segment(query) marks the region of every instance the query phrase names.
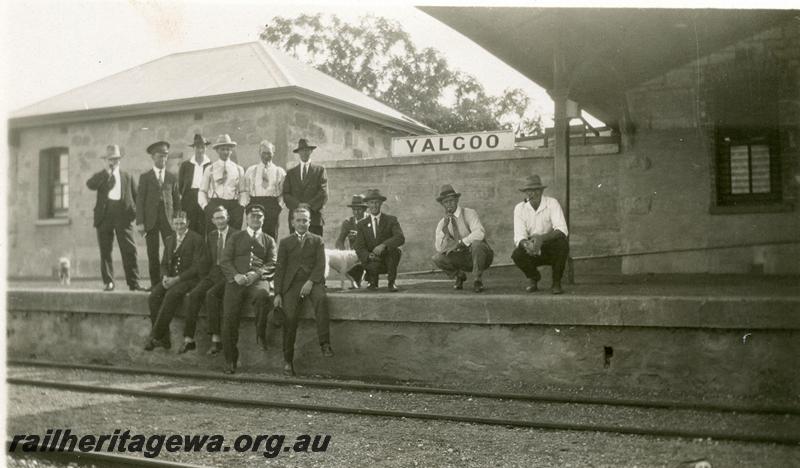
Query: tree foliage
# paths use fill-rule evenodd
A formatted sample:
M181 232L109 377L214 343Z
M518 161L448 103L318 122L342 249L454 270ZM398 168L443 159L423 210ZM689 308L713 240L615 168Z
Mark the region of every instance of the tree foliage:
M399 23L371 15L361 17L357 24L350 24L333 15L303 15L294 18L274 17L271 24L266 25L260 35L261 39L305 62L325 73L442 133L493 130L500 128L513 129L518 134L530 134L542 132L540 116L525 117L530 98L520 89L506 89L501 96L488 95L482 85L471 75L450 69L443 55L433 48L418 49Z

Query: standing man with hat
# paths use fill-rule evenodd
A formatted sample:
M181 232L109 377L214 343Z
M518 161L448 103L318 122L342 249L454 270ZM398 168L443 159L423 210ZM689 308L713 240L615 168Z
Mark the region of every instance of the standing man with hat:
M116 234L121 255L127 284L132 291L140 290L136 248L134 240L133 225L136 215L137 186L135 181L129 173L121 171L119 165L122 156L118 145L109 145L103 158L106 165L104 169L94 174L87 182L87 188L97 192L93 223L96 228L101 260L101 273L104 285L104 291L113 291L115 287L112 256L113 239Z
M328 199L327 178L326 171L324 167L310 163L310 156L316 146L309 145L306 139L300 139L297 147L292 151L300 156L300 164L290 169L287 173L283 189L284 202L290 211L289 220L291 234L295 231L292 222L291 212L302 203L309 204L311 216L309 231L322 237L324 221L322 214L322 210Z
M335 245L338 250L355 250L355 241L357 233L356 224L365 217L367 205L364 201L363 195L353 195L351 202L348 206L352 209L353 216L344 220L342 224L339 236L336 241ZM360 288L363 277L364 269L361 264L357 264L346 273L353 283L353 288Z
M478 293L483 291L482 274L492 263L494 253L485 239L485 231L476 211L472 209L458 205L461 194L456 192L450 184L442 185L439 196L435 199L444 207L445 215L436 226L434 247L437 253L432 257L433 262L451 278L455 278L454 289L461 290L466 279L466 271L472 271L474 279L473 290Z
M148 146L147 151L150 155L154 164L153 169L142 174L139 179L136 216L136 221L139 232L145 236L146 240L151 288L161 282L160 258L159 253L160 249L159 234L162 241L166 243L166 238L173 234L171 223L173 212L179 210L180 202L176 176L166 170L170 144L164 141L158 141Z
M206 146L210 144L210 141L206 139L200 134L195 134L193 143L188 146L193 147L194 153L194 157L182 162L179 168L178 177L178 186L181 199L181 206L187 215L190 229L204 236L207 228L203 211L198 202L198 194L203 175L205 168L211 164L210 158L206 155Z
M248 199L247 204L253 203L262 205L265 210L265 215L263 231L276 240L279 226L279 218L283 196L283 186L286 175L286 171L272 162L275 150L273 144L267 140L262 140L259 145L259 151L260 163L250 166L245 173L245 177L247 185Z
M240 318L245 305L253 301L258 321L265 324L266 318L272 307L270 282L274 276L277 252L275 241L263 232L262 228L265 210L261 205L251 204L246 208L247 228L232 235L224 247L220 267L226 279L223 303L222 345L226 363L225 372L229 374L235 373L239 355L237 346Z
M402 253L399 248L405 241L404 235L396 217L381 212L381 206L386 199L378 189L369 189L364 197L367 207L368 215L357 223L355 249L360 261L366 272L366 278L369 283L368 290L374 290L378 288L379 273L387 273L388 279L388 291L397 292L396 281L397 271Z
M552 265L552 294L563 294L561 282L569 250L567 237L569 233L563 212L558 201L554 198L542 195L545 187L538 175L528 176L524 185L519 190L525 193L526 199L514 207L514 243L516 247L512 254L512 260L530 281L525 291L532 292L538 291L538 282L541 277L537 267L541 265Z
M236 229L242 228L243 211L247 191L243 168L234 162L230 158L237 144L228 134L219 135L213 146L220 158L207 167L204 171L198 194L198 203L204 209L206 224L206 231L210 232L214 227L210 220L216 206L224 205L230 216L230 225Z

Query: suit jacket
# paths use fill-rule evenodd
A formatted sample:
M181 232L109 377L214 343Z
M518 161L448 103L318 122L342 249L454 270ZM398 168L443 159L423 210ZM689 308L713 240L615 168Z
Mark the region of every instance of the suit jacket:
M207 234L204 244L203 254L199 272L202 277L209 275L214 268L217 267L217 244L219 233L219 231L215 229ZM226 234L225 241L226 246L232 235L239 231L233 227L229 226Z
M377 237L373 234L372 223L372 219L370 215L359 221L356 225L357 232L354 249L362 264L366 263L369 255L376 246L383 243L388 248L396 248L404 244L405 238L397 218L391 215L385 213L381 213L378 228Z
M349 248L354 250L355 240L355 235L350 236L350 231L356 231L356 219L352 216L343 221L339 235L335 243L336 248L340 250L344 250L348 247L345 241L349 241Z
M96 191L96 203L94 208L93 223L94 228L100 226L105 217L108 203L108 194L113 186L114 178L105 170L101 170L90 177L87 182L87 187L91 190ZM124 224L129 225L136 217L137 189L137 185L133 177L128 173L120 170L121 198L124 207L125 215Z
M164 251L161 263L161 275L164 277L177 275L181 281L198 278L203 252L203 240L202 236L189 229L177 251L175 247L177 240L177 235L173 234L166 239Z
M192 154L189 160L183 161L179 167L178 180L178 191L182 199L187 193L191 188L194 175L195 166L191 160L195 158ZM209 166L211 163L210 161L203 165L203 170Z
M220 263L220 267L227 281L232 282L236 274L245 274L251 271L258 272L262 280L271 280L274 274L277 251L274 240L262 231L255 241L251 238L247 230L243 230L229 236L223 251L223 256Z
M308 203L311 207L311 215L310 224L315 226L324 225L324 220L321 212L328 199L327 176L325 168L321 166L313 164L309 164L306 178L302 182L300 175L300 164L288 170L284 180L283 191L283 197L285 205L291 210L296 209L300 203Z
M146 230L152 230L157 224L159 203L163 198L165 215L167 220L171 221L174 210L180 209L180 196L178 192L176 175L164 170L164 183L160 186L154 169L152 169L140 175L139 182L139 191L137 199L136 220L137 224L143 224Z
M290 287L293 282L310 280L315 283L324 284L325 256L323 238L307 231L304 245L300 248L300 241L297 235L293 234L280 241L278 252L278 260L275 275L275 289L278 294L284 294Z

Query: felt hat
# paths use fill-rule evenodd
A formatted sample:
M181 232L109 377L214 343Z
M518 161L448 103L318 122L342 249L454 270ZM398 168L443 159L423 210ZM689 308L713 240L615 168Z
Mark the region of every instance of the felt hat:
M364 201L364 196L359 194L357 194L352 196L351 204L346 205L351 208L358 207L366 208L367 206L365 202Z
M548 186L542 184L539 175L533 175L527 177L523 186L523 187L519 188L520 191L543 189Z
M375 200L386 201L387 199L386 197L381 194L379 189L368 189L365 196L363 198L364 202L366 202L371 200Z
M309 145L306 139L299 139L297 148L293 149L293 153L298 153L300 150L304 149L308 149L312 150L316 148L318 146Z
M118 159L122 157L119 145L114 144L112 145L108 145L106 149L106 153L100 157L103 159Z
M442 202L444 199L453 197L460 198L461 194L456 192L450 184L446 184L441 186L440 193L438 197L436 198L437 202Z
M203 137L201 134L194 134L194 139L192 144L187 146L194 147L203 146L207 146L212 143L211 142Z

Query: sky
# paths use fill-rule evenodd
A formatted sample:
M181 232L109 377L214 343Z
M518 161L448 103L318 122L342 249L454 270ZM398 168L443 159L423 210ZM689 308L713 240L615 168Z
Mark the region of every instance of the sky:
M7 108L13 110L157 58L173 53L257 40L262 27L274 16L293 17L302 13L330 13L352 21L368 13L396 20L409 32L418 47L434 46L444 54L451 67L475 75L490 94L500 94L505 88L520 87L534 99L530 111L544 115L552 115L552 104L544 90L463 36L407 3L383 2L379 4L334 2L300 4L284 2L250 1L127 0L11 0L6 3L6 18L13 18L6 30L6 60L14 66L14 72L7 75Z

